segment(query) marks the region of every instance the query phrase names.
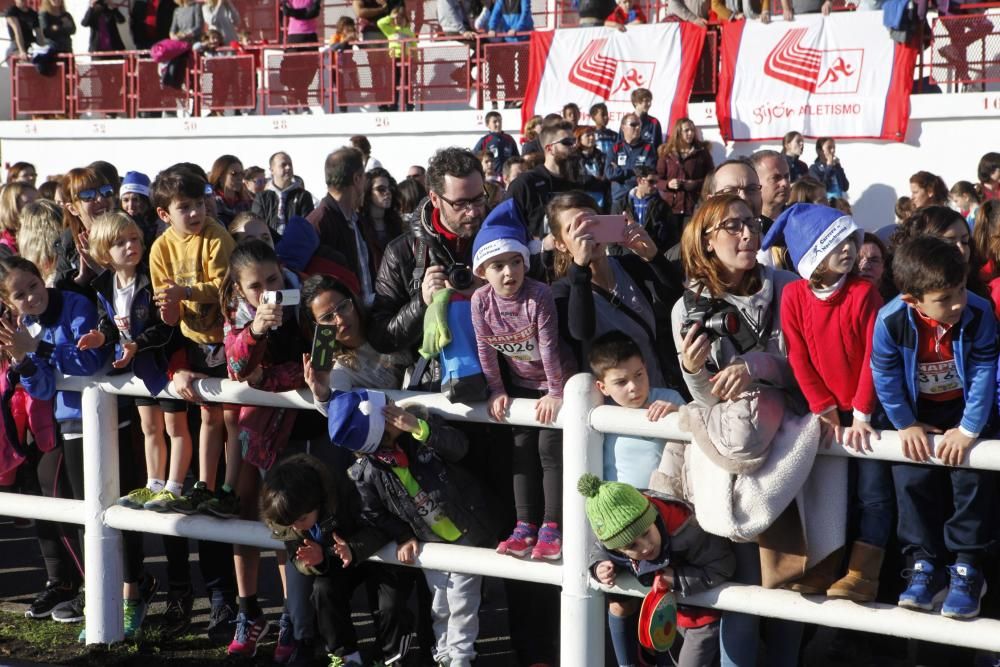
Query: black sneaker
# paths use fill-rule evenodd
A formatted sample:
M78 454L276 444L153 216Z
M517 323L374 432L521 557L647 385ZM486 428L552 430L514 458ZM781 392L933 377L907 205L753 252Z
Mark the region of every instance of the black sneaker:
M53 609L51 614L52 620L63 623L76 623L84 620L84 612L85 598L84 591L81 589L79 593L71 599L58 605Z
M236 611L233 605L229 603L223 603L212 606L206 631L209 638L212 642L227 645L231 641L234 631L233 625L236 618Z
M191 622L191 615L194 601L192 588L189 586L185 588L172 589L168 592L166 608L162 621L163 633L169 637L178 636L187 630Z
M148 607L151 603L158 589L158 581L155 576L147 572L145 572L139 582L139 590L140 598Z
M197 513L200 504L213 498L214 495L204 482L199 481L195 483L189 492L185 495L174 501L167 503L167 510L187 515L192 515Z
M41 619L49 617L52 613L54 608L71 600L77 596L77 590L71 585L65 585L58 582L48 581L43 591L34 599L29 607L25 612L25 618Z

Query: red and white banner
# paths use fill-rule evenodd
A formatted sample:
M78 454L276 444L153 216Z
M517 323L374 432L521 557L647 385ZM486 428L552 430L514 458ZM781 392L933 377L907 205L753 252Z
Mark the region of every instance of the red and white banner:
M675 120L687 114L687 105L705 36L705 29L689 23L667 23L656 25L629 26L625 33L601 27L531 32L529 77L526 98L522 108L523 123L534 114L559 113L566 103L575 102L586 115L591 105L600 102L607 103L613 129L622 115L633 110L629 96L635 88L648 88L653 94L652 115L660 119L666 134Z
M722 34L722 59L717 108L720 129L725 140L776 140L792 129L811 137L870 138L904 141L909 115L909 99L917 50L892 41L882 23L882 12L860 11L823 16L819 14L796 15L793 22L776 21L766 25L754 20L725 23Z

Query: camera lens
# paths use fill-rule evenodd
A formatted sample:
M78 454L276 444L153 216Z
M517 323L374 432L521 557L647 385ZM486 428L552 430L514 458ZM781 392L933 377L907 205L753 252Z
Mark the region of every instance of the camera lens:
M473 283L473 274L471 270L467 265L461 264L455 264L448 270L448 280L451 284L453 288L460 291L465 290L471 287Z

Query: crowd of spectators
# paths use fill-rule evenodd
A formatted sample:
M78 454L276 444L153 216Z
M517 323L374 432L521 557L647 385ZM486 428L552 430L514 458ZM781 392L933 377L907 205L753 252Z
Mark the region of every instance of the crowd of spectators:
M445 148L398 178L379 164L363 135L329 154L324 164L325 193L307 192L288 152L275 152L264 169L225 154L206 167L180 162L151 177L101 160L38 184L34 166L17 162L0 192L0 333L4 426L0 431L0 487L83 499L80 396L54 387L55 373L132 372L154 396L172 381L174 397L122 400L119 439L123 506L150 511L265 520L288 547L282 558L285 608L272 625L257 599L261 557L255 548L202 541L198 559L212 611L207 630L235 655L252 655L269 629L276 629L275 662L308 665L320 651L352 666L406 655L415 630L424 660L463 667L474 659L481 580L454 573L427 574L363 562L384 542L394 543L399 561L412 562L424 541L487 547L517 558L561 558L562 441L554 422L568 376L589 369L609 403L640 410L652 421L679 410L694 443L607 436L603 478L580 483L601 548L591 573L604 584L623 570L673 588L682 601L683 639L673 650L679 665L753 665L762 646L768 665L800 665L804 625L683 606L683 597L728 580L867 602L877 598L955 618L975 618L994 570L993 474L961 467L977 439L995 435L998 305L1000 301L1000 154L986 153L972 178L947 186L937 174L919 170L886 220L853 220L847 173L829 136L815 141L816 161L806 167L802 134L788 133L780 151L762 150L715 165L693 122L683 117L666 129L649 113L653 93L638 88L616 132L602 104L588 110L594 126L582 126L576 104L538 119L519 147L493 111L473 149ZM187 540L167 537L166 610L159 619L145 618L161 582L144 561L141 536L126 532L123 542L126 637L134 640L155 619L169 636L189 627L193 597ZM27 615L73 623L83 619L81 536L75 527L40 521L35 528L48 580ZM555 588L507 581L508 620L519 665L555 664L559 619ZM317 410L282 410L206 402L194 380L225 377L268 392L309 388ZM438 391L459 402L488 401L493 424L452 423L386 402L382 389ZM866 451L882 429L897 431L909 464L815 459L820 443ZM607 620L619 665L636 664L636 604L611 595ZM378 622L374 652L359 647L349 612L351 592L368 581ZM840 633L830 655L872 653L875 665L901 658L906 645ZM505 425L510 398L536 400L537 429ZM972 665L972 655L921 644L922 664ZM735 477L757 494L751 507L717 490ZM170 30L183 37L202 14L177 12ZM809 487L824 506L804 508L794 498ZM420 618L415 624L404 609L415 590Z

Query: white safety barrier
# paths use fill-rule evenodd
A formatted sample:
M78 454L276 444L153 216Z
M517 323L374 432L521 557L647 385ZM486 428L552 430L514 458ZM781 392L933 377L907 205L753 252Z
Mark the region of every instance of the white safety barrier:
M592 537L575 483L584 472L601 474L604 432L690 441L690 435L679 429L676 414L651 424L640 411L604 405L590 375L578 374L567 383L563 405L556 427L563 429L563 559L556 563L523 561L495 554L492 550L424 543L414 566L521 580L561 587L560 664L596 666L603 654L604 590L641 597L645 591L631 577L621 577L616 588L601 587L589 577L587 566ZM59 389L83 392L85 501L77 501L0 493L0 514L85 525L86 635L89 644L107 644L123 639L121 530L128 530L249 545L267 549L280 547L261 523L147 512L115 506L119 494L116 395L147 395L141 382L127 376L100 378L63 377ZM880 604L864 605L754 586L727 584L685 600L692 604L828 626L918 639L991 651L1000 651L1000 621L986 618L961 621ZM309 392L268 393L226 380L200 380L196 388L206 400L240 404L312 409ZM401 405L422 405L445 418L458 421L490 422L485 405L450 404L442 395L396 391L386 393ZM1000 471L1000 441L982 441L972 450L967 467ZM890 461L904 461L896 432L882 432L867 457ZM514 399L507 423L535 427L533 400ZM394 547L387 545L373 559L398 565ZM836 445L820 452L825 455L861 456Z

